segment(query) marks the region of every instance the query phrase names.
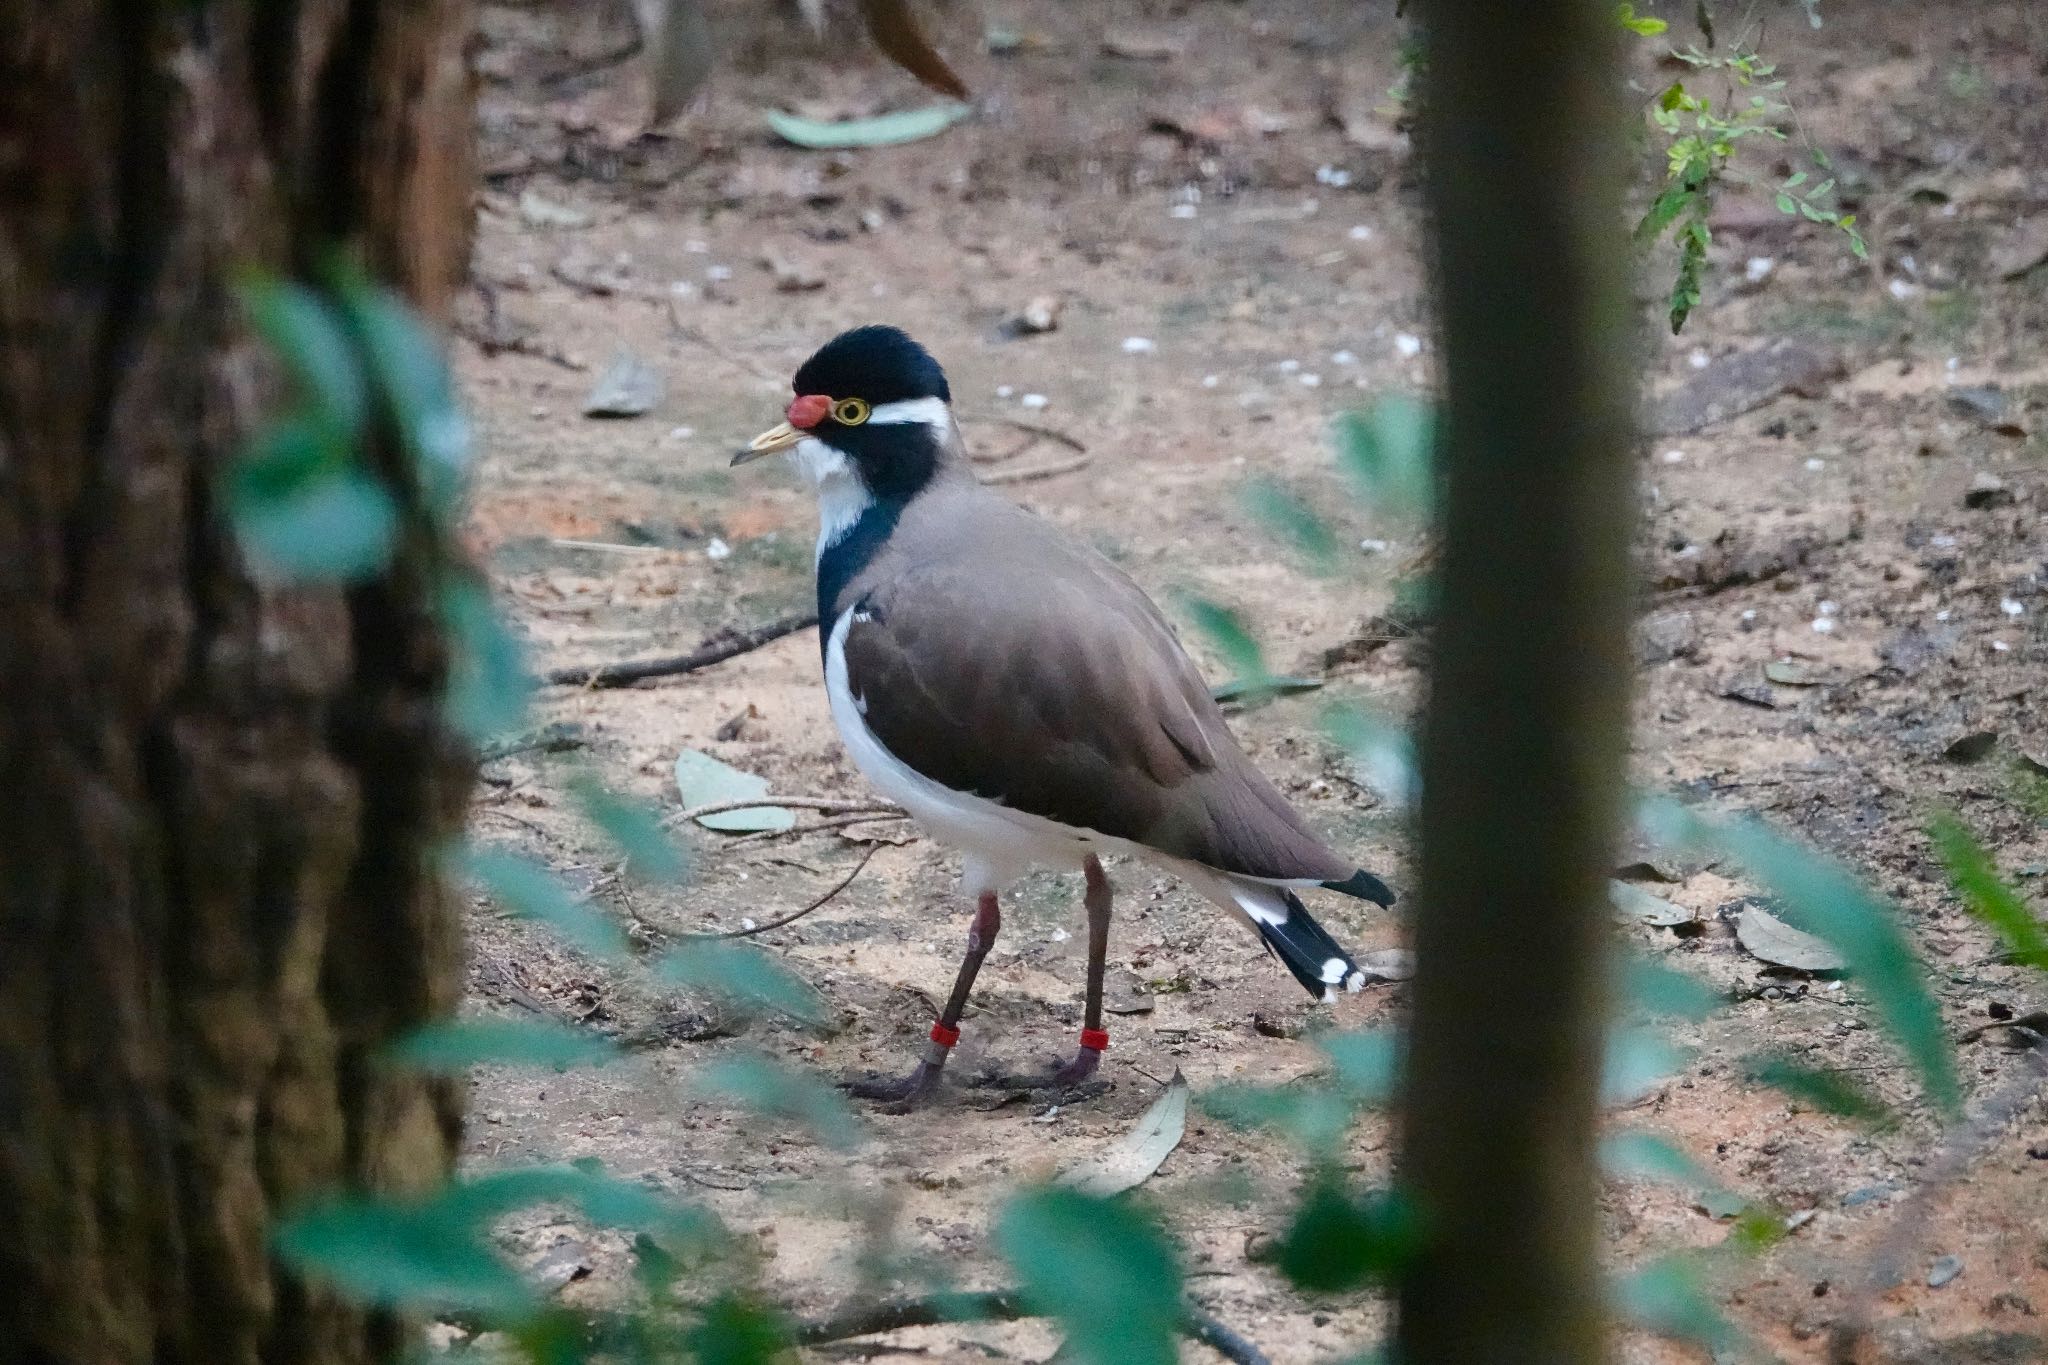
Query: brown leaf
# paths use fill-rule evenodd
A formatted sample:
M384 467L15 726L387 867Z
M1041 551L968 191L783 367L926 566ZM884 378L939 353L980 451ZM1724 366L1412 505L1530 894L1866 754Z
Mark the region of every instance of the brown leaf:
M874 42L887 56L930 88L962 100L970 98L969 90L927 39L911 11L908 0L861 0L861 9Z
M1845 964L1839 954L1823 940L1792 927L1755 905L1744 906L1736 925L1738 940L1750 953L1770 964L1795 970L1814 972L1840 971Z
M649 47L652 123L662 125L682 112L700 90L713 68L713 40L700 0L667 0L653 43Z

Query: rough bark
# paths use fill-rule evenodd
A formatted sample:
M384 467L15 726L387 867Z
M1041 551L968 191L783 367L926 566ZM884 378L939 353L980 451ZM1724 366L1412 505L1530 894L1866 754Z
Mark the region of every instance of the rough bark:
M304 271L325 247L348 246L432 313L443 309L466 261L470 182L469 0L0 0L0 1220L0 1361L359 1362L393 1354L398 1325L294 1279L268 1256L273 1218L308 1192L350 1182L385 1189L425 1186L448 1170L461 1127L456 1090L378 1067L373 1054L393 1034L451 1007L458 989L459 920L422 854L459 823L469 766L437 719L443 654L414 563L348 591L270 588L252 580L216 510L215 483L276 392L272 368L243 327L230 287L240 270Z
M1427 34L1422 129L1447 380L1443 451L1448 485L1423 749L1422 858L1414 926L1418 955L1406 1097L1403 1175L1426 1220L1426 1249L1400 1294L1399 1351L1412 1365L1584 1365L1605 1359L1594 1146L1604 1007L1605 878L1616 828L1627 728L1632 383L1625 349L1634 328L1624 281L1630 255L1621 212L1621 128L1613 8L1603 0L1439 0L1418 6Z

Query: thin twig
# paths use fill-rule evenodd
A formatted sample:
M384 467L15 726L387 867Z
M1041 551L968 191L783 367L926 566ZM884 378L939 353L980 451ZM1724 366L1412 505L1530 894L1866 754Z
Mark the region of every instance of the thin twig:
M661 823L671 827L691 822L706 816L769 807L814 810L829 814L849 814L900 815L904 813L901 807L890 803L853 801L836 798L764 795L760 797L728 799L706 803L665 816Z
M1016 1290L1000 1290L878 1303L850 1308L818 1322L798 1324L797 1343L806 1347L915 1327L982 1321L1013 1321L1043 1315L1024 1303ZM1182 1328L1190 1338L1208 1346L1235 1365L1269 1365L1269 1359L1257 1346L1204 1311L1189 1307Z
M803 613L786 616L749 630L720 632L704 641L694 650L684 654L601 665L573 666L551 670L544 679L549 685L576 685L598 688L620 686L648 678L686 674L754 650L783 637L817 624L816 613Z
M1092 464L1092 456L1084 454L1060 461L1013 470L1000 470L980 475L980 483L992 486L1012 485L1038 481L1078 471Z
M1085 453L1088 447L1077 438L1066 432L1053 427L999 414L985 413L964 413L959 415L966 423L985 422L1003 425L1063 444L1078 453Z
M749 928L692 935L699 938L726 939L754 936L787 926L820 908L846 889L862 871L881 845L871 844L850 872L828 890L800 909L782 918Z
M732 366L778 386L786 381L787 376L773 374L759 364L744 356L730 351L711 338L700 329L684 321L679 311L679 300L671 294L667 304L667 313L672 333L679 338L692 342Z
M804 825L797 825L781 830L763 830L743 835L723 845L727 849L758 843L831 831L852 825L882 820L901 820L910 818L907 813L899 810L894 812L856 812L842 815Z

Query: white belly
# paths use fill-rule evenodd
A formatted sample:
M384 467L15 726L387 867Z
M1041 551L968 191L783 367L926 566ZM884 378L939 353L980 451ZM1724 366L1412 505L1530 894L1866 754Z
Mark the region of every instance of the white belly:
M889 751L864 721L865 702L850 689L843 641L853 622L853 608L834 621L825 652L826 687L835 724L857 768L882 794L903 806L931 838L963 853L963 888L970 896L1000 889L1036 865L1067 872L1078 868L1090 853L1126 849L1127 842L1068 826L968 793L956 791L915 771Z

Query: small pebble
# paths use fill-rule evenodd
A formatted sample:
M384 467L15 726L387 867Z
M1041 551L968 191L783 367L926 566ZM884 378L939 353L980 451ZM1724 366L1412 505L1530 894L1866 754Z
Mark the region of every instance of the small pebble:
M1015 392L1014 386L1006 384L996 386L995 393L998 398L1005 399L1011 398Z
M1944 623L1950 620L1953 612L1949 609L1940 609L1935 614L1935 621Z
M2008 652L2010 649L2010 644L2003 640L1993 640L1991 643L1992 650L1996 652Z
M2001 612L2008 617L2017 618L2024 614L2024 605L2013 598L2003 598L2000 603Z
M1294 358L1280 360L1276 368L1283 373L1294 373L1300 369L1300 362Z
M1038 410L1047 407L1050 400L1044 395L1036 392L1023 394L1019 401L1020 405L1028 409Z
M727 559L732 553L731 546L721 538L714 537L706 547L705 552L706 558L715 562Z
M1174 204L1169 211L1169 216L1175 219L1192 219L1198 216L1197 205L1190 203Z
M684 251L693 254L703 254L708 253L709 247L706 241L699 239L688 239L684 244Z
M1695 370L1705 369L1710 363L1709 353L1703 348L1696 347L1688 354L1688 364Z
M1122 343L1122 351L1127 354L1144 354L1151 353L1156 349L1155 344L1151 339L1138 336L1126 337Z
M1941 1288L1956 1279L1962 1272L1964 1265L1961 1257L1951 1254L1938 1258L1929 1269L1926 1279L1929 1288Z
M1390 542L1384 539L1372 538L1366 538L1359 542L1359 549L1368 554L1376 554L1385 553L1389 548Z
M1833 619L1825 617L1815 619L1810 625L1814 632L1823 634L1832 633L1836 624Z
M1831 600L1822 600L1818 605L1818 611L1820 615L1825 617L1837 615L1839 611L1839 604Z
M719 264L714 264L707 267L705 271L706 279L713 282L723 282L732 279L733 272L730 267Z
M1394 341L1395 349L1404 358L1414 358L1422 351L1422 341L1414 335L1403 332L1395 334Z
M1351 227L1348 232L1348 236L1351 240L1358 241L1370 240L1374 234L1374 230L1370 225L1359 224Z
M1201 387L1208 389L1216 389L1220 384L1220 377L1213 374L1204 376L1201 382Z
M1357 364L1358 358L1353 352L1346 350L1339 350L1332 353L1330 358L1331 363L1340 366L1350 366Z
M1776 263L1774 258L1763 256L1752 256L1745 264L1745 279L1751 283L1758 283L1767 278L1773 271Z
M1668 465L1675 465L1681 463L1685 460L1685 452L1680 449L1670 449L1663 452L1661 456L1662 462Z
M1062 928L1055 928L1052 932L1051 937L1051 941L1056 942L1062 942L1067 941L1070 937L1069 932Z
M1322 381L1320 374L1309 372L1298 375L1298 381L1302 386L1311 388L1319 386Z
M1821 472L1825 467L1825 459L1814 457L1805 461L1805 469L1810 472Z
M693 427L685 425L680 425L672 428L668 433L668 438L673 441L685 441L694 436L695 432Z
M1887 291L1895 300L1902 301L1915 296L1920 292L1918 286L1902 279L1894 278L1887 283Z

